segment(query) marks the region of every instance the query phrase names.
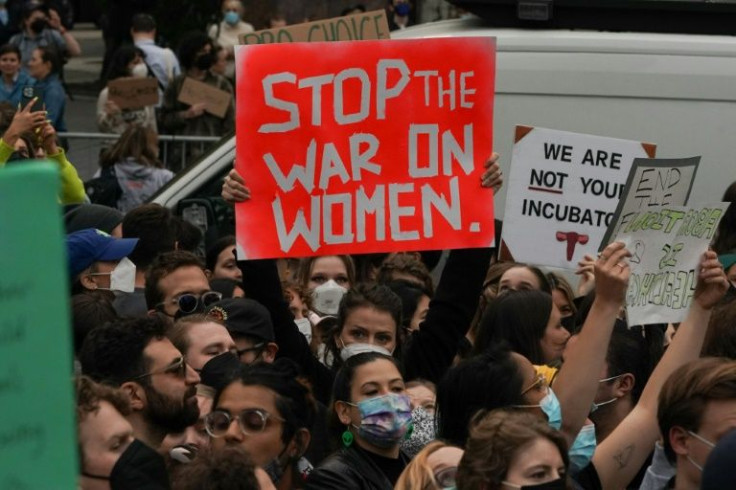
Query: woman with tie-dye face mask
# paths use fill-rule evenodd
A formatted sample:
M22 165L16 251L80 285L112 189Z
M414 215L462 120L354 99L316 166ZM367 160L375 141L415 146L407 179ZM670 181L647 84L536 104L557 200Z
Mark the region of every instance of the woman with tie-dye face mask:
M364 352L348 358L337 373L334 385L330 424L334 440L343 446L314 471L307 480L306 489L334 489L361 488L371 490L391 490L410 459L401 450L401 444L412 432L411 403L406 391L403 379L395 360L391 356L375 352Z

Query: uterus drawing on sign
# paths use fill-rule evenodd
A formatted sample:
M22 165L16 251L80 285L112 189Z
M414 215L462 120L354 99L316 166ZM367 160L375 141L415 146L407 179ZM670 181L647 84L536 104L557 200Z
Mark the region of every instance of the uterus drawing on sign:
M560 242L566 242L566 260L571 261L574 254L575 249L578 244L584 245L588 243L589 239L589 235L585 234L580 234L576 232L567 232L557 231L556 234L556 239Z

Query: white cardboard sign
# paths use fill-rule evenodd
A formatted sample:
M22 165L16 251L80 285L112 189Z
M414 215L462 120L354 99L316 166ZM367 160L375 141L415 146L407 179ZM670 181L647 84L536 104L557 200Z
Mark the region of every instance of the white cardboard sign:
M654 157L655 145L635 141L588 135L541 128L516 126L516 143L513 148L502 234L502 256L518 261L573 270L585 254L595 254L617 207L634 159Z
M729 203L710 204L687 206L670 206L650 207L637 212L621 229L615 240L625 243L632 254L630 260L631 274L626 299L628 325L643 325L655 323L670 323L684 320L695 290L698 264L707 248Z

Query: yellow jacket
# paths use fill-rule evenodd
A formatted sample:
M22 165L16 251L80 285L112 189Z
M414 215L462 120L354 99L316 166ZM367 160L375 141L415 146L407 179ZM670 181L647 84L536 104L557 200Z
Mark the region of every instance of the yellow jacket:
M59 199L62 204L71 204L82 203L86 201L86 196L83 183L78 174L75 167L67 160L64 150L60 148L57 153L47 155L47 158L57 163L60 171L61 185ZM12 146L8 145L4 140L0 138L0 168L4 167L9 158L15 150Z

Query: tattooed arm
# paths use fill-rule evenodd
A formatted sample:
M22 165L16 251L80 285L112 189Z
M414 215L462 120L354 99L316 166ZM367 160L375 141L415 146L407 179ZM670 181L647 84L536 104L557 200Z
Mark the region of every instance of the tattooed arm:
M604 489L616 489L625 488L635 476L653 449L655 443L660 436L657 421L658 398L660 390L671 373L681 366L699 357L713 306L722 298L727 289L728 282L715 252L708 251L701 260L697 286L687 318L681 324L673 341L650 377L637 404L632 411L619 425L597 448L594 454L593 463Z

